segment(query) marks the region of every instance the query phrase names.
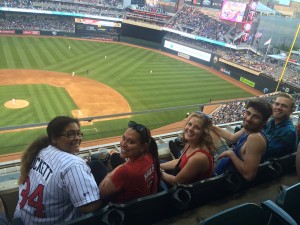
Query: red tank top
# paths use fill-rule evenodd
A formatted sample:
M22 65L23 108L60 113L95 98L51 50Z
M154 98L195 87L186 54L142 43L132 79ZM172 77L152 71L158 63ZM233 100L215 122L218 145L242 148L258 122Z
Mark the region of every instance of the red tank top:
M185 153L182 155L180 165L179 165L182 170L187 163L190 158L195 154L199 152L200 152L208 157L209 162L209 166L208 170L202 173L199 173L197 177L195 177L191 183L196 182L196 181L206 179L212 177L213 171L213 156L205 150L200 149L195 151L192 154L187 157L186 154L186 150Z

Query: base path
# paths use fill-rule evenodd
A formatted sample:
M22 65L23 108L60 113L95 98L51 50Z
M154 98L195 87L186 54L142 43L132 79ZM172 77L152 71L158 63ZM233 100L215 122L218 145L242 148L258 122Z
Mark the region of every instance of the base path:
M104 84L98 82L94 80L78 76L73 76L68 74L49 71L23 70L0 70L0 86L7 85L30 84L47 84L58 87L64 87L77 106L79 108L73 112L74 117L80 117L78 118L115 114L132 112L129 104L124 97L115 90ZM9 102L11 99L7 99Z
M72 74L68 75L69 74L47 71L21 70L0 70L0 85L31 84L38 84L36 83L48 84L61 87L65 87L66 89L77 105L79 109L74 111L72 115L83 117L95 116L125 112L131 112L128 102L116 91L105 85L90 79L76 76L72 77ZM117 42L113 42L116 44L120 44L150 50L185 62L206 70L219 77L243 89L252 94L257 96L263 93L226 75L221 72L214 69L175 55L161 51L125 43ZM186 122L184 120L152 131L152 135L156 135L181 130ZM120 137L112 137L99 140L88 141L82 143L81 147L86 147L104 144L112 143L120 140ZM0 158L0 162L18 159L20 159L21 153L11 153L13 154L1 155ZM207 113L212 112L216 106L209 106L203 110ZM107 101L98 102L100 99L106 99ZM101 42L100 40L92 40L90 41ZM13 75L15 79L11 79L12 75ZM50 37L54 39L58 37ZM107 104L110 101L111 105ZM80 39L87 41L86 39Z

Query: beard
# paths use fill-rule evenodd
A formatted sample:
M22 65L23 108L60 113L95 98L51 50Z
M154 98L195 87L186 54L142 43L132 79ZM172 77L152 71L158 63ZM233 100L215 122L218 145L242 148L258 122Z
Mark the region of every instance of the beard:
M255 124L247 122L244 121L243 126L243 128L247 131L249 131L253 133L256 132L260 132L258 131L262 130L262 123L258 124Z

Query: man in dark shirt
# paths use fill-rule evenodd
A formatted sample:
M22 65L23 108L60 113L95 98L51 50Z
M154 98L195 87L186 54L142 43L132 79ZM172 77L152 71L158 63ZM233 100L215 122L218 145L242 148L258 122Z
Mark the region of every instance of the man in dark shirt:
M273 114L272 112L272 117L268 122L265 131L268 136L270 142L268 148L266 152L265 159L268 159L274 157L280 157L296 151L297 145L297 136L295 127L290 117L293 112L295 106L295 102L294 98L290 95L286 93L279 93L276 98L272 106Z

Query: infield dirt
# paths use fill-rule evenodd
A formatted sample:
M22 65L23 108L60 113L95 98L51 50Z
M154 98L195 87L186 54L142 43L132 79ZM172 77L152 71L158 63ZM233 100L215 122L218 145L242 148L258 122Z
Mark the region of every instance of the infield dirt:
M113 89L105 85L94 80L70 74L61 73L49 71L23 70L0 70L0 85L32 84L47 84L65 88L75 103L79 108L72 113L76 117L84 117L104 115L114 114L124 112L131 112L130 106L123 96ZM261 92L225 75L221 72L211 68L171 54L157 50L145 48L168 56L185 62L206 70L227 81L243 89L256 96L263 94ZM183 121L160 128L153 131L153 135L161 134L178 130L182 128L184 119ZM97 145L111 143L119 140L119 137L113 137L104 139L85 142L82 143L82 147L85 147ZM12 153L14 154L1 155L0 162L12 160L20 158L21 153ZM206 107L204 111L209 114L218 105ZM144 48L142 47L129 44L116 42L118 44L122 44L140 48Z

